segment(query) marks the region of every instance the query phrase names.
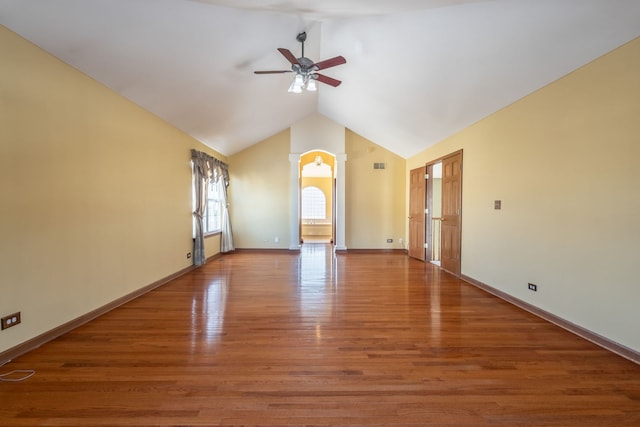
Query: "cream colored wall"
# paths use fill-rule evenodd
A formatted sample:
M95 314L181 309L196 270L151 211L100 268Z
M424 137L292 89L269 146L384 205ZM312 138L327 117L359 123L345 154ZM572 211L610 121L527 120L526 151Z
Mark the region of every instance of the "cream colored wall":
M230 174L230 213L234 236L234 243L237 248L274 248L287 249L289 244L290 172L289 157L290 131L286 130L229 158ZM276 236L280 242L275 242Z
M335 155L344 153L344 142L345 128L337 123L318 113L314 113L295 123L291 127L290 136L291 140L290 147L290 153L297 153L301 154L313 150L323 150Z
M197 148L216 155L189 137L4 28L0 26L0 187L0 316L21 311L23 323L0 333L0 351L6 350L191 265L185 254L192 251L191 186L190 149Z
M640 322L638 274L638 246L640 241L640 177L637 166L640 155L640 38L631 42L408 160L407 171L458 149L464 149L462 245L462 273L635 350L640 352ZM527 282L538 284L538 293L527 290ZM502 210L493 210L493 201L502 199Z
M346 174L346 244L349 249L397 249L406 247L405 216L406 189L405 180L406 163L404 159L347 129L346 136L346 151L347 155ZM373 170L373 163L386 163L386 170ZM394 239L392 244L386 243L388 238Z
M348 130L345 135L347 156L346 169L346 236L348 249L396 249L404 247L398 240L406 241L404 228L405 216L405 160L356 134ZM285 131L229 157L232 186L230 186L231 212L236 248L288 248L290 169L289 161L290 145L290 131ZM386 162L386 170L372 170L373 162ZM391 245L386 243L387 238L395 239ZM279 237L279 243L274 242L275 235Z

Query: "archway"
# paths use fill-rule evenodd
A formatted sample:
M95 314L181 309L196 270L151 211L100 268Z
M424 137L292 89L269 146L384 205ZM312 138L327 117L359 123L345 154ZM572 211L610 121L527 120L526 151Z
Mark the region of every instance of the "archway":
M335 239L335 155L322 150L312 150L300 156L300 168L299 172L300 182L299 188L300 194L299 227L300 243L334 243Z

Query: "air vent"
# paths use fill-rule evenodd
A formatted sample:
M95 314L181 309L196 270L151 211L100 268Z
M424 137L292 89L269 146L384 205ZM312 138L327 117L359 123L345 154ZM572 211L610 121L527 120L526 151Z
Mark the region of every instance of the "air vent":
M386 164L384 163L374 163L373 165L373 169L386 169Z

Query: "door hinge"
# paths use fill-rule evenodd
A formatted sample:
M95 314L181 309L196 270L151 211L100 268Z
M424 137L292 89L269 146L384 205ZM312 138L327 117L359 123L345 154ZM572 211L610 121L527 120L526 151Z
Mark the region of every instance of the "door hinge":
M426 180L430 179L429 174L425 174L424 177L425 181Z
M424 246L425 249L428 249L429 248L429 244L427 243L425 243Z
M425 214L428 214L429 213L429 209L427 209L429 208L425 209Z

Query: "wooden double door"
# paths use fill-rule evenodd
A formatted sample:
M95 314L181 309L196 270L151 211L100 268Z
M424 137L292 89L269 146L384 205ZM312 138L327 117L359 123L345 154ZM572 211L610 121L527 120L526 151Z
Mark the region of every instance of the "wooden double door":
M456 275L461 275L462 177L462 150L434 161L423 167L417 168L410 172L409 240L409 256L425 261L431 261L431 244L433 229L432 223L434 209L433 186L433 165L442 162L441 200L440 229L440 260L442 268Z

